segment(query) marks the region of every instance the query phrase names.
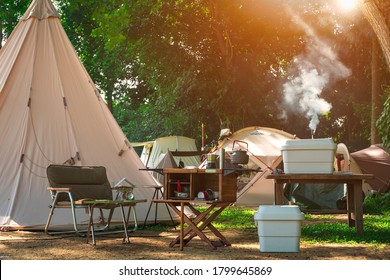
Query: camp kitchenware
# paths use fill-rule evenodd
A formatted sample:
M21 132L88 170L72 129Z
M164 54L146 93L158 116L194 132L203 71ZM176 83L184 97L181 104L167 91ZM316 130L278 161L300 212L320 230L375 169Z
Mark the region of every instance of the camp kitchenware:
M182 198L187 198L189 197L189 193L184 192L180 192L174 191L175 195L175 197Z
M211 200L215 199L214 198L214 192L210 189L208 189L205 191L198 192L198 196L197 194L198 199Z
M216 168L216 154L210 154L212 153L208 154L207 155L207 161L206 168Z
M219 168L222 169L224 168L225 154L225 149L223 148L220 149L219 158Z
M208 197L207 192L205 191L201 191L203 192L198 192L198 196L197 194L198 199L205 199L205 201Z
M249 160L249 155L248 157L247 152L238 148L236 150L234 149L236 142L240 142L246 144L246 150L248 150L248 143L243 141L238 140L234 140L232 149L233 151L232 155L231 156L231 163L234 164L247 164Z

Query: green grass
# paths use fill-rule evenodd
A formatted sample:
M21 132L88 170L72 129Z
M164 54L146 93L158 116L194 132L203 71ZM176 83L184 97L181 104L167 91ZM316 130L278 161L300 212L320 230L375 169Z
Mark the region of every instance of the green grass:
M379 246L382 244L390 244L390 216L387 212L383 214L364 214L364 234L357 234L355 227L350 227L346 224L347 218L345 213L345 220L332 221L336 216L331 214L317 215L305 214L305 220L310 222L301 228L301 240L310 243L335 243L354 244L359 243L370 244ZM254 220L254 214L258 208L228 207L216 219L213 224L218 230L252 230L255 234L257 229ZM148 226L147 229L152 230L166 230L173 227L170 225L165 226L158 225L154 226ZM202 207L198 208L203 211Z
M338 243L353 244L357 243L376 244L383 243L390 244L390 217L387 215L364 215L364 234L357 234L355 227L349 227L346 223L338 222L326 222L326 220L314 218L310 218L310 221L319 220L324 223L314 223L302 227L301 232L301 239L310 243Z
M320 215L314 215L306 214L304 219L311 222L307 225L301 227L301 239L310 243L342 243L349 244L360 243L377 244L381 243L390 244L390 215L386 214L364 214L364 234L357 234L355 227L349 227L346 223L347 217L345 214L345 222L341 221L332 221L335 217L335 215L328 214ZM231 207L230 209L224 211L216 220L216 227L223 230L226 229L245 229L256 228L253 221L253 216L256 210L245 210L238 208Z

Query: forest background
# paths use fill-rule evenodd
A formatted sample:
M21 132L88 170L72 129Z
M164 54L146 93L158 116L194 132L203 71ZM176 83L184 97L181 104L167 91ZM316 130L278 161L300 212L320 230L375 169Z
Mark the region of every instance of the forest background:
M131 142L147 141L170 135L180 135L195 138L200 147L203 124L206 144L217 140L221 129L229 128L233 131L250 126L265 126L284 130L300 138L321 137L331 137L337 142L344 142L352 152L380 142L390 147L390 69L373 28L358 6L347 9L340 4L353 0L187 0L52 0L61 15L61 21L78 55L109 106L119 124ZM0 0L0 47L4 44L32 0ZM371 0L384 20L387 31L390 25L390 1Z

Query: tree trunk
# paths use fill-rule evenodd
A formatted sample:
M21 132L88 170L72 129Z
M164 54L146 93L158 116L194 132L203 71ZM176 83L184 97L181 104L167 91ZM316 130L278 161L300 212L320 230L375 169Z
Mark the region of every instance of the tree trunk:
M384 17L373 0L359 0L359 5L365 17L371 26L376 35L379 42L388 67L390 70L390 31L387 25ZM372 63L372 103L371 110L372 108L371 117L371 144L375 144L380 142L377 128L376 123L377 118L378 120L379 112L378 114L379 109L378 105L380 102L379 94L380 90L380 85L378 69L378 53L377 55L378 49L377 42L373 42Z
M360 7L365 17L368 21L372 27L378 39L389 69L390 69L390 32L389 28L386 23L385 19L374 2L371 0L359 0Z
M232 69L233 49L232 44L230 40L230 36L222 15L221 15L217 1L212 0L210 1L211 7L211 11L216 24L214 24L213 29L215 33L220 51L223 58L224 58L225 64L226 69Z
M111 113L113 112L113 99L112 92L110 91L106 93L106 97L107 105Z
M372 90L371 95L371 145L375 144L380 143L379 133L376 125L376 121L378 120L380 112L379 108L381 107L380 100L381 89L380 60L380 51L378 43L377 38L373 37L372 42L372 47L371 70L371 76L372 80L371 89Z

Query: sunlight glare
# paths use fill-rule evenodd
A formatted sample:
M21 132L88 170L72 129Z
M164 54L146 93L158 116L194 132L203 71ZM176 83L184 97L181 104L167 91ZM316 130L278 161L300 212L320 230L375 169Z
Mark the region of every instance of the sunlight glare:
M356 8L357 6L357 1L359 0L338 0L338 1L340 8L344 10L345 11L350 11Z

